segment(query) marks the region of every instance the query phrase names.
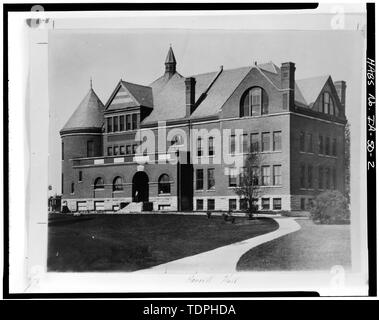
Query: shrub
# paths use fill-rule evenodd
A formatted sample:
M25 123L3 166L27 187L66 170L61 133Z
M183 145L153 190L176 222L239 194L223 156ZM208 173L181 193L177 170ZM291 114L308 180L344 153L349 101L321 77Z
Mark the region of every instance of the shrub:
M314 222L324 224L333 224L344 223L349 222L350 217L350 213L347 200L340 191L327 191L318 195L315 199L310 209L311 218Z

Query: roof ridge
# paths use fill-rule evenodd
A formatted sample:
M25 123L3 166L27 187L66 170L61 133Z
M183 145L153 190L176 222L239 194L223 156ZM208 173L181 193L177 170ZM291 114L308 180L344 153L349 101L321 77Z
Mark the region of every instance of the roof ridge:
M149 88L151 88L151 86L143 85L127 81L121 80L124 84L125 83L139 86Z

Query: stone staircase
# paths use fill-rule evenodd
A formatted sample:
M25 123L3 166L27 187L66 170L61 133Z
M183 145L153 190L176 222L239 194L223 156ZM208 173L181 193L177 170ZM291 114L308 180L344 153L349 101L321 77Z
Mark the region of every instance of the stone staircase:
M131 202L125 207L117 211L117 213L134 213L132 212L138 213L142 212L143 206L143 202Z

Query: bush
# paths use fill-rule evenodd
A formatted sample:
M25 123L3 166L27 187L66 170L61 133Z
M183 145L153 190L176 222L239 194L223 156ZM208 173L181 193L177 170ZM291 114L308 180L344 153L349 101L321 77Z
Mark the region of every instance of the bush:
M311 218L315 223L328 224L334 224L345 223L349 222L350 218L350 213L347 200L340 191L327 191L318 195L315 199L310 209Z

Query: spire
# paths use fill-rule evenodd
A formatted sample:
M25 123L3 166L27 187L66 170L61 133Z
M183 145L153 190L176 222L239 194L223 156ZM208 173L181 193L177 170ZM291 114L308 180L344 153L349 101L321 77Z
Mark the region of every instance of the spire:
M166 58L165 65L165 74L167 74L171 77L172 75L176 73L176 61L172 47L170 43L170 47Z

